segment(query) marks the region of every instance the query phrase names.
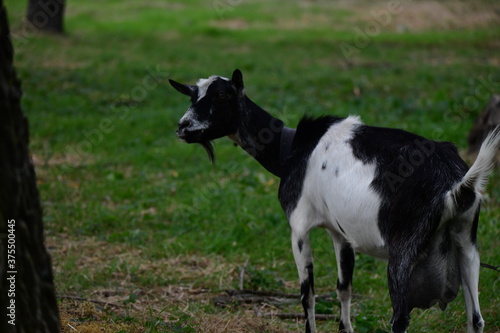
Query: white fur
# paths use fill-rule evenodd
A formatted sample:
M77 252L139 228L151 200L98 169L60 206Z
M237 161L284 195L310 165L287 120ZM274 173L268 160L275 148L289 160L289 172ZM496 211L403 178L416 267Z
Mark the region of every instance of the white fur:
M205 96L209 86L217 79L219 78L224 80L229 81L229 79L224 77L218 76L213 75L206 79L199 79L197 83L196 84L198 88L198 97L197 101L199 101Z
M384 248L385 243L380 233L377 223L377 217L381 201L380 197L370 186L375 176L376 168L374 164L365 164L354 156L349 141L352 137L354 127L361 124L358 117L350 117L332 126L321 139L310 157L301 197L296 209L293 214L304 215L297 210L306 211L307 218L300 222L309 224L309 228L321 226L340 234L347 239L355 251L386 259L387 254Z
M192 124L189 126L189 130L191 131L204 130L208 129L211 125L211 123L207 121L199 121L196 116L196 112L191 108L189 108L180 120L179 123L182 123L188 121Z
M454 198L456 194L462 186L472 186L475 190L477 199L475 203L471 206L470 210L475 211L481 199L486 187L488 181L488 177L494 167L496 159L494 157L500 147L500 126L498 126L491 132L490 132L483 142L480 149L476 160L460 182L457 183L446 195L446 208L444 213L442 222L451 217L456 213L456 205Z
M483 192L487 183L489 175L494 167L495 159L491 157L494 156L500 147L500 126L498 126L489 134L483 142L476 160L462 180L459 185L473 183L469 185L474 185L478 192Z

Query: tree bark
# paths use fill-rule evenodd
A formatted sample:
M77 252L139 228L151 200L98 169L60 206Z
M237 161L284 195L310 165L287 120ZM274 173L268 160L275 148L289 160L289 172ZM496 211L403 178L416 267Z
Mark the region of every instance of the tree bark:
M28 150L29 138L28 121L21 111L20 102L22 93L20 82L13 67L13 48L11 43L6 11L2 0L0 0L0 220L0 303L1 311L0 332L60 332L60 325L50 257L45 246L42 219L42 213L34 168Z
M64 16L65 0L29 0L27 14L27 20L33 24L37 28L41 30L53 33L60 34L64 33Z

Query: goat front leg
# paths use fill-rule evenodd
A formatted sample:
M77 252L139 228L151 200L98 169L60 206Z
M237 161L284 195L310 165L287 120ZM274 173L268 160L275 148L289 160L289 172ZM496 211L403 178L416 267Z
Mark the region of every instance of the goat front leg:
M339 333L353 333L354 331L351 322L350 315L350 311L352 291L352 282L355 259L355 254L353 249L349 242L341 235L329 230L329 232L332 238L335 250L338 271L337 292L341 307L341 314L339 326Z
M301 291L301 300L304 310L306 321L306 333L312 333L316 332L314 307L315 308L313 261L309 240L309 236L308 232L298 232L292 228L292 237L291 235L293 254L298 271Z

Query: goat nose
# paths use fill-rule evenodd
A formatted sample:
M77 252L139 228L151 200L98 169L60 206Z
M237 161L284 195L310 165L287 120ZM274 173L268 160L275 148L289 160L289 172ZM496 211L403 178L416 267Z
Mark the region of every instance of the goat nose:
M191 121L187 119L183 120L181 120L178 125L179 130L182 130L190 126L191 125Z

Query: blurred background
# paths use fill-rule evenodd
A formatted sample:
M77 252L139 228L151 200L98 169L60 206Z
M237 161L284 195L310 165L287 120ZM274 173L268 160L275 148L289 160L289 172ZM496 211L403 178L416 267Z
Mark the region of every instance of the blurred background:
M366 124L402 128L435 140L452 141L465 151L469 130L494 93L500 93L500 3L493 0L463 1L376 1L192 0L178 1L150 0L66 1L60 28L44 32L44 21L59 2L33 10L35 26L27 22L28 1L6 0L15 51L15 65L23 87L22 109L30 121L31 145L44 212L47 243L52 254L64 330L70 332L283 332L304 330L302 319L280 319L271 314L302 311L299 302L288 304L253 303L216 305L213 300L229 288L296 293L300 290L289 242L289 227L277 199L278 180L228 140L220 139L215 146L217 161L212 166L200 146L182 143L174 136L178 121L189 105L189 100L170 87L168 79L190 84L214 74L229 77L235 68L242 70L249 98L293 128L304 114L360 115ZM354 282L353 321L358 332L388 332L391 308L386 281L386 264L358 254ZM478 240L483 262L499 265L500 176L497 170L492 177L481 215ZM465 332L465 306L461 296L443 313L436 308L414 312L411 328L414 332ZM331 241L322 229L311 234L316 264L316 293L335 295L336 267ZM482 309L488 332L500 332L499 272L482 269L480 287ZM318 302L317 313L334 315L318 325L320 331L334 331L340 307L334 298Z

